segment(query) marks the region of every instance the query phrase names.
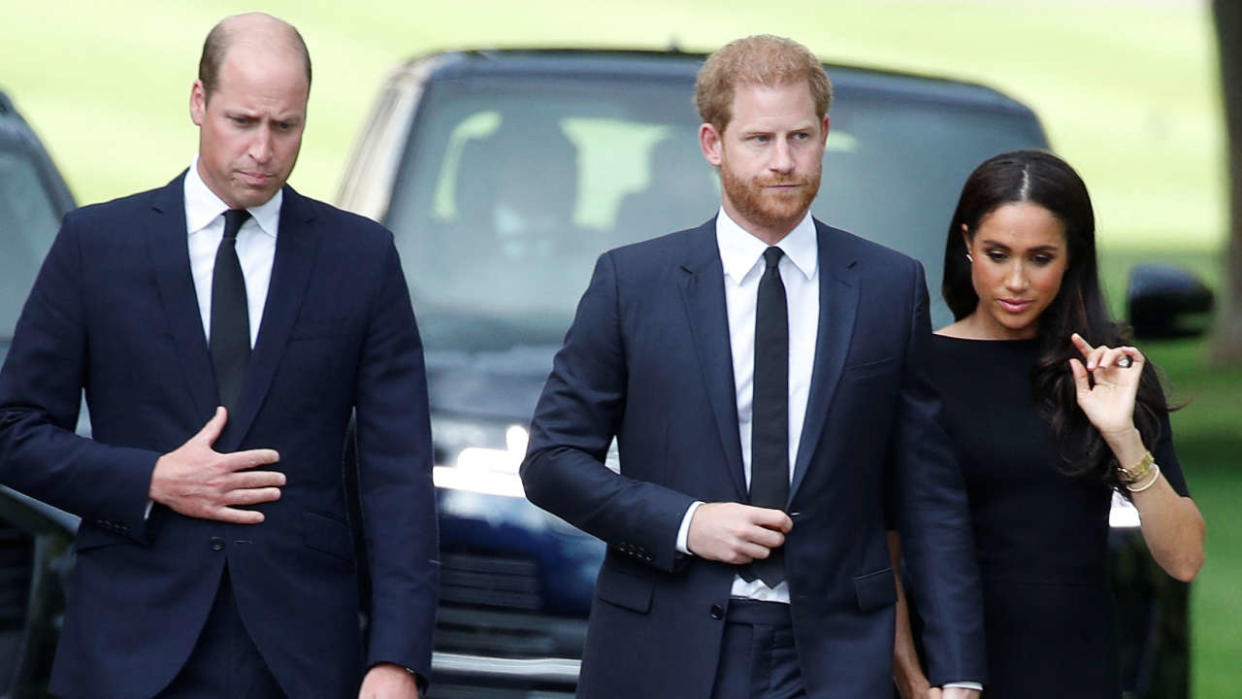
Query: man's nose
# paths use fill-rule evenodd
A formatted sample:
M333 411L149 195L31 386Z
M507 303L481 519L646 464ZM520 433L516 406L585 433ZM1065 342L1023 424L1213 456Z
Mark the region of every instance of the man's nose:
M770 164L770 169L776 172L784 174L792 172L794 168L794 160L790 145L785 139L776 139L772 153L772 158Z
M272 136L269 130L265 128L260 128L255 135L250 144L249 153L250 157L257 163L267 163L272 157L273 153L272 140Z

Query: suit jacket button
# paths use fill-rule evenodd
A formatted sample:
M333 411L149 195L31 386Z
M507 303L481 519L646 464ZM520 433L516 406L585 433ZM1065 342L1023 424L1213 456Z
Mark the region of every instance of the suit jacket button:
M712 618L718 620L723 619L724 615L724 610L722 606L718 604L713 604L710 609L710 614Z
M225 542L223 538L219 537L211 537L210 542L210 547L212 551L222 551L225 547Z

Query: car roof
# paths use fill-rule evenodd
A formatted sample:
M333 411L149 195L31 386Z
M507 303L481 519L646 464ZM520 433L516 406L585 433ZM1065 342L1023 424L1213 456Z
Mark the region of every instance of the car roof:
M0 90L0 141L7 142L24 142L28 140L29 128L24 119L17 112L10 98L4 92Z
M0 147L10 148L27 154L34 163L47 191L61 215L75 207L74 199L65 182L39 138L30 125L17 110L13 102L6 93L0 90Z
M436 81L529 76L634 80L664 80L691 83L707 54L673 51L556 48L511 48L507 49L479 49L439 52L414 58L401 68L406 72L426 70L431 63L429 78ZM1028 106L990 87L966 81L852 65L824 63L836 93L859 97L884 98L1010 113L1034 120L1036 116Z

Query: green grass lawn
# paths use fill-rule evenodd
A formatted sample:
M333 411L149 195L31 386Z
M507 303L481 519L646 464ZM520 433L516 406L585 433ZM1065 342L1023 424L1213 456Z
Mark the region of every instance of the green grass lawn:
M292 183L308 195L331 200L354 138L387 69L410 56L441 48L537 45L712 49L731 38L760 31L793 35L829 61L858 63L975 80L998 88L1031 104L1040 115L1056 149L1081 171L1092 192L1098 216L1105 277L1119 310L1125 270L1137 260L1176 260L1217 281L1226 220L1223 153L1213 35L1205 2L1008 1L792 0L777 4L721 0L634 0L605 2L477 0L468 3L365 1L349 4L300 0L269 0L264 8L299 25L312 51L315 75L306 140ZM9 92L49 145L81 203L100 201L162 184L188 164L197 144L186 106L202 40L212 23L241 7L231 2L190 2L59 0L49 3L9 1L0 14L0 88ZM1242 516L1230 501L1242 488L1242 370L1221 371L1206 366L1202 341L1147 345L1189 407L1174 416L1178 450L1209 526L1208 563L1193 591L1195 695L1212 699L1242 694L1242 598L1234 589L1242 574Z

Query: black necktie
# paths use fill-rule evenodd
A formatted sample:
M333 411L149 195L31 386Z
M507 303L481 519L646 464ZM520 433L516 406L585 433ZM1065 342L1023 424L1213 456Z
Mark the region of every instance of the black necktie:
M783 252L779 247L770 247L764 252L765 270L759 283L756 310L754 371L753 378L750 504L754 506L784 510L788 499L790 482L788 449L789 343L788 319L785 289L778 268ZM751 565L752 572L771 588L784 580L784 547L772 549L770 558L754 561Z
M224 233L216 255L213 274L209 346L221 405L228 409L230 422L241 390L250 354L250 330L245 282L235 245L238 231L250 213L245 210L230 209L224 213L225 221Z

